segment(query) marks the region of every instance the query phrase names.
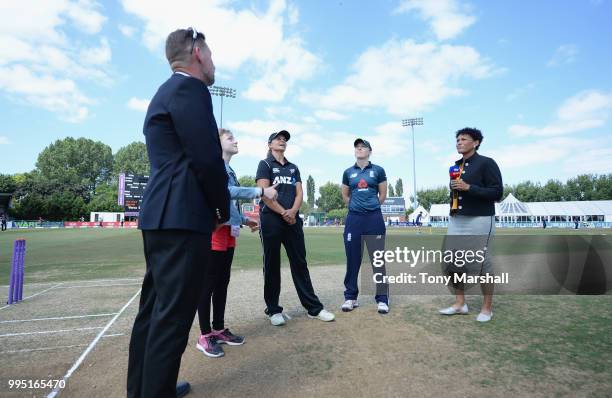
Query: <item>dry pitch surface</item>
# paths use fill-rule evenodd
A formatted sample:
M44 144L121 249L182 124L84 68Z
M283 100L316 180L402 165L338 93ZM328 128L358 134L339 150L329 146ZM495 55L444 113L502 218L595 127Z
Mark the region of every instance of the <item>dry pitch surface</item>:
M448 318L436 315L437 307L450 303L450 297L430 296L405 296L393 298L390 315L378 315L371 297L362 297L360 308L350 313L341 313L343 266L321 266L310 268L315 289L326 306L337 314L337 320L331 324L309 319L299 305L287 270L283 269L283 290L281 302L292 319L283 327L272 327L263 313L263 284L260 270L240 270L232 273L226 321L233 331L246 336L247 344L239 347L225 347L226 357L214 359L203 356L195 347L199 326L194 323L182 363L180 378L190 381L193 388L192 397L297 396L383 397L432 396L609 396L612 386L608 371L612 366L612 303L610 296L574 297L500 296L496 298L495 319L487 325L473 321L480 304L480 297L470 297L473 314ZM8 390L8 379L60 379L71 369L87 349L92 349L67 381L67 387L59 393L63 397L125 397L125 380L130 329L137 310L140 281L136 278L26 285L25 296L34 296L17 305L0 308L0 397L46 396L51 390ZM6 297L6 287L0 287L0 297Z

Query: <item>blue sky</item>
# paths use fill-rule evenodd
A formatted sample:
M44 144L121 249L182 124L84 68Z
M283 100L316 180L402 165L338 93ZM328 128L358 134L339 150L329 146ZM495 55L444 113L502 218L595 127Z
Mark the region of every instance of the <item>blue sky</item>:
M391 182L401 177L408 194L413 182L411 134L401 123L402 118L423 117L425 126L416 127L417 185L419 189L446 184L448 167L454 158L454 131L465 126L480 127L485 137L480 153L498 160L505 182L563 180L581 173L612 173L612 137L609 116L612 109L612 27L608 22L612 6L607 0L514 2L434 0L326 1L193 1L154 2L143 0L97 1L45 0L23 7L23 2L11 1L0 3L0 173L26 172L34 168L38 152L55 140L67 136L86 137L109 144L114 152L133 141L143 140L142 123L148 101L170 73L163 50L166 35L175 28L193 26L206 34L217 69L217 85L235 87L239 96L224 103L224 126L235 132L241 152L231 161L239 175L253 174L266 149L266 136L283 128L293 133L286 156L300 167L304 179L311 173L318 186L327 181L341 182L342 171L354 162L352 143L357 136L369 139L373 147L372 161L384 167ZM215 112L219 121L219 98L214 98Z

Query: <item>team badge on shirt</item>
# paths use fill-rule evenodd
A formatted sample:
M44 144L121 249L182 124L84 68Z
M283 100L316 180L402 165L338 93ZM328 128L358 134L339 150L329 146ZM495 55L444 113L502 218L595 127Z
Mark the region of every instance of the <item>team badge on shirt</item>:
M367 189L368 187L368 185L364 178L361 178L357 185L358 188L361 189Z
M370 177L373 178L375 177L375 172L374 171L370 171Z
M279 184L284 184L295 185L296 181L295 178L287 176L276 176L273 181L272 184L273 185L278 183Z

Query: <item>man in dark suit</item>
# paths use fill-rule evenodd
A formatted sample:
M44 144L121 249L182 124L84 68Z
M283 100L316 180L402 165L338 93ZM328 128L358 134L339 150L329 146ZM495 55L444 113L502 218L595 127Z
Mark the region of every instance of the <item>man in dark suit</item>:
M142 231L146 264L139 309L131 335L127 381L127 397L183 397L191 388L187 382L176 384L182 354L185 349L203 284L204 272L210 261L211 231L229 218L229 196L226 173L210 94L207 87L213 84L215 68L204 35L191 28L177 30L169 35L166 42L166 56L174 73L158 90L150 103L144 123L144 131L151 168L150 176L141 206L139 227Z

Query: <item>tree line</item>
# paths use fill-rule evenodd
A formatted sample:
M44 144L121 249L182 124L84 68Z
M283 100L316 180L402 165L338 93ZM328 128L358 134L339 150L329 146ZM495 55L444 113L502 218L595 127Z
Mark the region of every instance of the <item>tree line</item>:
M149 164L145 144L141 142L134 142L120 149L114 154L109 146L99 141L83 138L68 137L56 141L42 150L37 159L35 169L29 172L10 175L0 173L0 192L13 194L13 208L9 209L9 215L15 219L32 220L41 218L52 221L76 220L82 217L89 218L90 211L124 211L117 203L118 183L118 173L149 174Z
M341 189L341 185L333 182L328 182L319 187L319 196L315 201L315 182L313 177L309 175L306 181L305 187L305 199L299 211L303 214L308 214L312 212L325 213L325 216L332 219L337 218L342 219L347 217L348 209L342 198ZM403 196L403 183L400 177L394 184L390 183L388 185L387 197L396 196ZM244 176L238 179L241 186L256 186L254 176Z
M504 200L511 192L519 201L528 202L580 201L595 200L612 200L612 173L599 175L593 174L583 174L569 179L564 183L553 178L544 184L537 182L527 181L512 185L504 184ZM448 203L450 194L448 186L439 186L441 187L418 191L418 203L428 210L430 210L432 204Z
M137 141L121 148L114 154L109 146L99 141L83 138L68 137L56 141L45 148L38 156L35 169L29 172L10 175L0 173L0 193L13 193L14 205L9 211L9 215L16 219L31 220L41 217L46 220L56 221L88 218L91 211L124 211L117 203L118 177L120 173L149 174L149 163L145 144ZM612 174L585 174L569 179L565 183L552 179L544 184L529 181L504 186L504 198L511 193L519 200L527 202L552 201L612 200L612 178ZM305 198L300 212L307 214L314 211L325 213L328 218L344 218L349 210L342 199L340 184L328 182L318 187L319 197L315 199L316 185L313 177L309 175L305 184ZM449 202L449 190L446 185L435 188L418 191L419 204L429 210L432 204ZM400 177L395 183L389 182L387 197L404 196L403 182ZM238 182L243 186L256 186L254 176L241 176Z

